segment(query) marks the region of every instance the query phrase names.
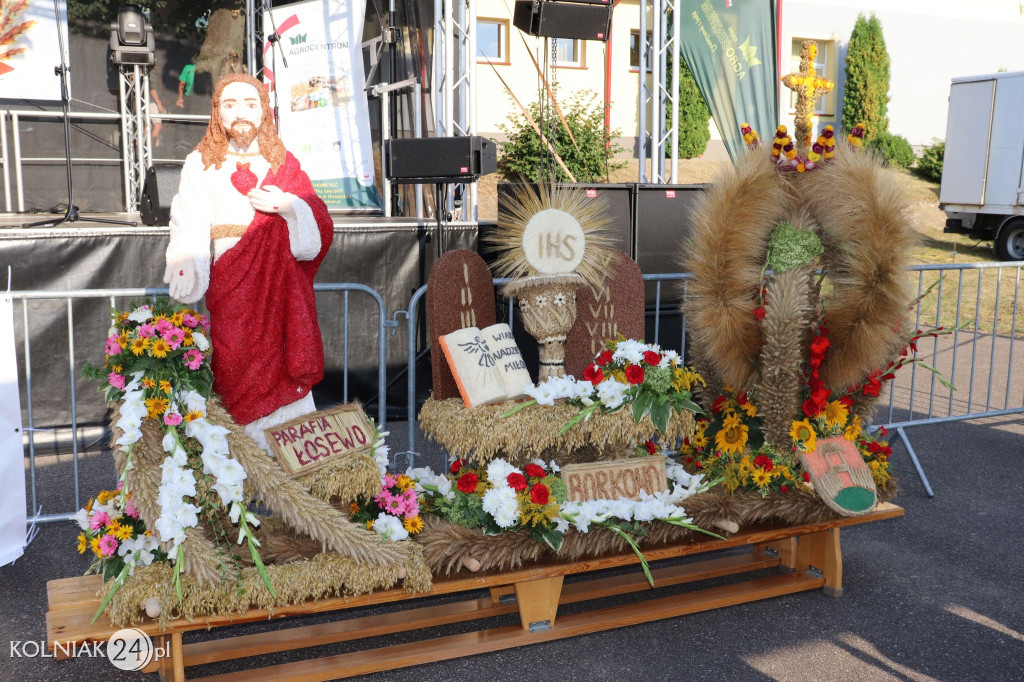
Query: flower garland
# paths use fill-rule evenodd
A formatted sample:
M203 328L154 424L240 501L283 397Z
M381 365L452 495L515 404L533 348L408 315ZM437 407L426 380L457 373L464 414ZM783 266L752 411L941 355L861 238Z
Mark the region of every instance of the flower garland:
M374 497L367 499L362 496L350 504L350 517L355 522L365 524L368 529L373 529L386 540L397 541L404 540L422 531L424 525L420 515L421 511L419 499L412 479L407 475L396 476L385 473L382 478L380 491Z
M100 573L105 580L115 577L127 569L129 575L133 575L137 566L149 566L154 560L166 561L166 555L147 529L136 508L131 494L119 483L117 489L102 491L72 518L79 526L82 532L78 536L78 553L83 554L90 550L95 558L86 573Z

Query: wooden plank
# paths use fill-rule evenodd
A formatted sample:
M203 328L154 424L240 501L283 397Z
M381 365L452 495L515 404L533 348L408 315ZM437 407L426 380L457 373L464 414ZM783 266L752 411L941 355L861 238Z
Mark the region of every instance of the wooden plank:
M102 583L100 575L92 575L65 579L51 580L47 582L47 599L50 610L72 607L87 603L99 603L95 596Z
M805 574L783 574L737 584L562 617L550 630L531 633L516 625L351 653L202 678L200 682L247 682L254 680L306 681L327 680L366 674L544 642L683 615L716 608L819 588L825 580Z
M359 639L513 613L517 611L516 603L495 604L488 598L483 598L371 616L242 636L230 637L186 645L184 655L185 667L215 662Z
M858 517L848 517L799 526L777 526L746 529L724 540L701 539L655 548L644 548L648 562L752 544L767 543L796 535L810 534L829 529L894 518L904 515L904 509L885 502L870 514ZM431 592L420 596L433 596L506 585L540 579L635 564L639 561L633 552L629 551L622 554L575 562L546 561L507 573L481 573L466 577L440 577L435 580ZM273 616L265 609L252 609L244 614L223 614L193 620L179 619L171 622L166 631L189 631L298 615L318 613L411 599L402 587L391 589L347 598L339 597L274 608ZM92 625L92 619L99 602L95 598L93 603L72 605L51 610L54 618L48 618L48 638L51 643L55 641L94 641L107 638L118 629L103 615ZM73 594L78 590L98 589L98 575L65 580L80 582L76 585L60 586ZM151 636L162 634L159 625L151 621L138 624L138 628Z
M564 576L556 576L539 580L533 580L515 584L515 593L523 629L529 630L532 624L546 624L550 626L555 622Z

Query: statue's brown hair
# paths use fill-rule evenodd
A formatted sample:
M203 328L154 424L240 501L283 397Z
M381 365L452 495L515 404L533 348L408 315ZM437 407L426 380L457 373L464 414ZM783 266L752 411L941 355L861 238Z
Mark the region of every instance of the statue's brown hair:
M227 157L229 135L220 122L219 108L222 92L227 85L236 82L243 82L253 86L258 92L262 109L262 116L257 136L259 152L271 165L272 170L276 173L285 160L286 151L282 142L276 132L267 87L255 77L247 74L231 74L223 78L217 83L213 94L211 116L206 133L196 148L200 153L205 169L213 165L218 170Z

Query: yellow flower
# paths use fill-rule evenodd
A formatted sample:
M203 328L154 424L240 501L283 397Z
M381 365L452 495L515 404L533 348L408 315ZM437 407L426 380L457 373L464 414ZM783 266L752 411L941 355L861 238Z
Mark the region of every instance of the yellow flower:
M772 474L762 469L756 467L752 475L752 480L757 487L764 487L770 483Z
M118 495L117 491L104 490L100 492L97 496L97 500L100 504L104 504Z
M749 417L755 417L757 414L757 407L753 403L749 402L744 403L741 407L747 415Z
M368 530L372 530L374 526L374 520L371 519L366 522L366 527Z
M753 472L755 468L752 461L749 456L744 456L739 463L739 472L742 478L747 478Z
M140 337L131 342L131 351L136 356L142 355L149 347L150 343L149 339Z
M126 348L128 344L128 340L129 336L127 332L122 332L118 337L117 341L122 350Z
M121 528L121 523L117 520L113 520L105 526L105 532L111 534L116 534Z
M809 452L816 449L816 436L808 418L801 421L793 421L792 426L790 431L790 435L795 445L803 440L803 452Z
M693 436L690 440L691 445L696 448L703 448L707 446L709 442L709 439L702 430Z
M186 347L194 346L193 334L191 329L185 329L184 339L182 345Z
M351 502L349 512L350 516L354 515L359 512L360 508L359 504L356 502Z
M149 418L155 418L163 414L168 409L168 399L161 397L145 399L145 404L147 408Z
M715 437L715 448L727 454L741 454L748 440L748 426L739 423L737 418L736 423L724 426L718 432Z
M172 391L172 386L170 382L162 379L159 383L160 389L165 393L169 395Z
M113 533L116 538L121 541L125 541L131 539L134 532L133 526L129 525L121 525L118 530Z
M190 422L203 417L203 412L196 410L187 412L183 417L184 422Z
M183 316L185 314L181 311L177 311L171 316L170 321L176 326L180 327L183 321Z
M679 454L686 456L692 456L694 453L693 448L689 445L684 443L680 446L679 450Z
M89 543L89 547L92 552L98 557L103 557L99 545L100 539L99 535L91 539Z
M846 428L844 432L844 438L851 441L855 441L860 434L862 429L863 423L861 419L855 415L854 416L850 423Z
M411 534L416 534L423 530L424 526L422 519L418 516L406 517L403 521L403 526L405 530Z
M724 413L723 422L723 427L726 428L738 427L741 423L740 417L733 412L729 411Z
M88 546L88 541L84 533L80 533L78 537L78 545L77 549L80 554L84 554Z
M398 476L396 484L399 489L403 491L407 490L413 486L413 480L408 476L403 474Z
M152 344L150 351L151 356L158 358L165 358L167 354L171 349L168 343L161 338L157 338Z
M148 377L143 377L141 384L143 388L148 389L155 388L156 384L155 380Z
M123 368L122 365L118 364L116 365L112 365L111 368L112 371L117 373L121 373Z
M845 425L849 415L849 409L841 402L837 400L827 403L824 412L826 423L829 428Z

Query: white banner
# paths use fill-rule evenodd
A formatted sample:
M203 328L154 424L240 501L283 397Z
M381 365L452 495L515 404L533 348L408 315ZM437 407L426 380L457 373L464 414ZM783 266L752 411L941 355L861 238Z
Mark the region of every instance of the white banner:
M13 321L13 300L7 292L0 295L0 566L10 563L22 556L25 545L27 514L26 510L25 465L22 435L21 410Z
M38 100L61 100L60 81L54 70L61 62L57 28L57 17L53 0L30 0L26 3L9 0L3 0L0 4L0 82L0 98ZM68 43L67 14L66 0L60 0L58 4L59 18L66 55Z
M286 146L300 161L319 196L332 209L380 209L382 204L375 186L373 155L361 44L366 0L309 0L273 9L264 13L264 30L271 31L270 13L281 37L276 48L268 40L264 48L264 76L279 107L281 136Z

